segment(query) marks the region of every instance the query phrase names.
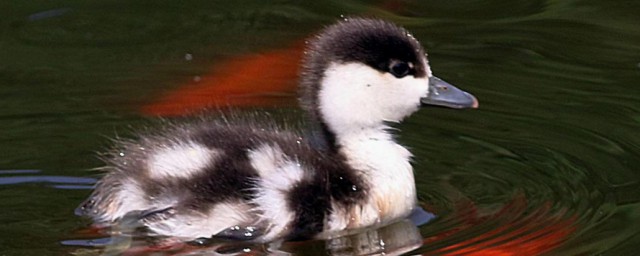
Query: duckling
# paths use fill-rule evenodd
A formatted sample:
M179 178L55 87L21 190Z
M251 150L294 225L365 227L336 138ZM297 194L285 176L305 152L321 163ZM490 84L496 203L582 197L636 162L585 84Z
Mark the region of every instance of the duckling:
M140 135L139 140L122 142L106 158L106 173L88 199L79 206L75 212L92 218L96 223L111 224L132 215L143 225L156 234L188 240L217 236L249 239L260 242L327 237L342 231L387 224L406 217L416 208L416 190L411 163L411 153L394 139L389 124L399 122L426 104L455 108L474 108L478 106L476 98L432 75L424 50L418 41L406 30L389 22L371 18L348 18L327 27L309 41L304 57L299 89L301 106L309 116L309 133L288 129L263 119L260 123L228 120L175 125L153 134Z

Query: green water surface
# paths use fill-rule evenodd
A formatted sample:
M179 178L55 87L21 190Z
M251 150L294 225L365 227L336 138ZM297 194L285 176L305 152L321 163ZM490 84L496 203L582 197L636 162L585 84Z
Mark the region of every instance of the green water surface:
M522 255L533 252L554 255L635 255L640 247L640 1L551 0L541 1L468 0L436 1L217 1L113 0L88 1L0 0L0 255L98 255L104 251L107 236L83 233L90 221L74 216L73 209L87 196L98 172L88 170L101 166L96 154L112 144L109 138L131 136L133 129L153 118L140 113L140 108L234 56L259 53L288 46L346 15L368 15L386 19L407 27L426 46L434 74L476 95L481 102L479 110L459 111L436 108L424 109L398 127L402 130L400 140L412 150L421 206L439 216L434 221L416 228L410 225L378 230L366 236L382 236L389 245L409 243L408 254L459 253ZM347 254L364 251L335 249L344 244L354 244L356 239L285 243L280 250L302 255ZM214 248L219 245L207 244L202 250Z

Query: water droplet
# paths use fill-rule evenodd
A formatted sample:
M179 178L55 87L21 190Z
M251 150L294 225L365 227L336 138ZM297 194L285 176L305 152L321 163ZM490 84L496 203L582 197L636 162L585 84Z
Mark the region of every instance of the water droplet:
M193 79L194 82L199 82L203 79L199 76L194 76Z
M122 157L125 156L124 152L120 152L119 155L120 156Z
M249 248L244 248L243 251L244 252L249 253L247 252L251 252L251 249Z
M193 243L195 243L197 245L205 245L207 241L205 238L200 238L193 241Z
M193 60L193 55L190 53L186 53L184 57L184 58L186 61L190 61Z

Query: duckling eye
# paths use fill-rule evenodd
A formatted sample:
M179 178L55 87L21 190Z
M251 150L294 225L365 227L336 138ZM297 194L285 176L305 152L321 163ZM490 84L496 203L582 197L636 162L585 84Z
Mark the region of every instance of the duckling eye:
M411 67L409 63L403 62L392 62L389 68L389 72L398 78L401 78L409 74L411 70Z

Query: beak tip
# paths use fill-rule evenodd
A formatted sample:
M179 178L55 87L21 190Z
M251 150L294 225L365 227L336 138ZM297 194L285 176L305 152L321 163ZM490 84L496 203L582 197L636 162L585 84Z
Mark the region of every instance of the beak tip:
M471 106L471 108L475 109L479 108L479 102L476 97L472 96L473 98L473 102Z

